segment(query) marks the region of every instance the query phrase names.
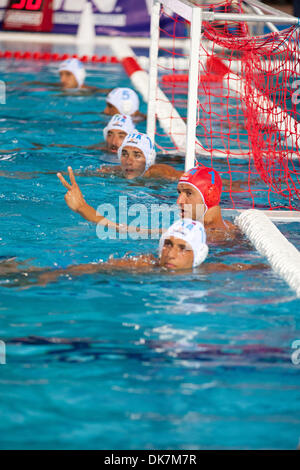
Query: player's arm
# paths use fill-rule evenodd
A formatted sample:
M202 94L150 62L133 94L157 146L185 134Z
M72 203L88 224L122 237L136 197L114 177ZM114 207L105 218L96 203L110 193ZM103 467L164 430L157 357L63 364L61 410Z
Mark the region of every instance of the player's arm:
M94 144L90 145L84 147L91 150L100 150L104 152L107 150L107 149L104 143L96 143L98 144Z
M1 172L0 170L0 176L2 177L14 179L18 179L22 180L29 179L37 178L37 174L38 176L39 172L11 172L13 173L7 172Z
M237 272L242 271L259 270L263 270L270 269L270 266L267 265L262 263L250 264L240 263L236 263L228 265L223 263L204 263L201 267L204 271L208 273L221 272Z
M115 270L128 271L133 270L148 271L153 269L157 264L156 258L151 254L149 255L142 255L137 257L116 259L112 258L106 262L94 263L90 263L72 266L62 269L48 270L40 274L37 278L36 285L45 286L51 282L55 282L59 277L64 275L75 276L79 276L89 274L95 274L99 272L110 272L115 269Z
M59 83L48 82L34 81L27 81L29 82L24 82L23 85L36 85L52 87L57 88L61 87L61 84Z
M6 153L10 153L19 151L23 150L20 148L17 148L9 150L0 149L0 153L2 154Z
M95 86L83 85L82 90L84 90L90 93L91 94L98 93L105 94L105 95L109 94L112 89L98 88L100 87Z
M158 265L158 260L151 254L146 254L148 255L143 255L131 257L124 257L120 259L110 258L106 264L111 267L118 269L136 269L147 270L147 268L153 269L153 267Z
M105 165L98 169L97 168L97 173L104 174L110 174L119 175L122 173L122 169L120 165Z
M121 224L118 224L106 218L97 211L91 206L87 204L83 197L81 190L76 182L74 174L72 168L68 166L68 170L71 184L67 182L60 172L56 174L63 185L68 191L65 195L65 200L70 209L79 214L85 219L91 222L115 229L117 232L130 233L137 233L150 235L159 233L158 231L149 229L144 229L139 227L129 226Z

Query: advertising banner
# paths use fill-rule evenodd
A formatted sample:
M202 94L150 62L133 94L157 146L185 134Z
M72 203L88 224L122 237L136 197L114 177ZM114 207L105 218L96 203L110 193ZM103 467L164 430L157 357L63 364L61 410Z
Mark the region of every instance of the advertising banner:
M150 32L150 11L152 0L91 0L94 16L96 35L127 36L149 36ZM81 14L85 4L86 0L53 0L53 27L52 32L62 34L76 34ZM1 30L5 10L9 2L8 0L0 0L0 12ZM164 23L163 28L168 30L168 25ZM27 0L30 4L37 0ZM26 7L26 0L23 0Z

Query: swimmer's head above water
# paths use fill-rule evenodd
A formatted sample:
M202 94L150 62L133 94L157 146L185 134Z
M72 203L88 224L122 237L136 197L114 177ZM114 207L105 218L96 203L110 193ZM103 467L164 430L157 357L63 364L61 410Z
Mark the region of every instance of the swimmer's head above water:
M65 60L59 67L60 80L61 84L64 89L73 89L80 88L83 86L86 74L82 62L75 58Z
M131 116L139 110L139 100L138 96L135 91L129 88L123 88L119 87L114 89L107 95L106 100L106 106L104 110L104 114L112 116L117 113L126 114Z
M118 155L120 160L122 170L126 179L132 179L144 175L147 170L154 164L156 155L152 141L146 134L136 132L127 135L118 151Z
M108 152L116 153L127 135L134 132L135 128L131 118L129 115L116 114L112 117L107 126L103 129L103 133L107 148Z
M200 166L191 169L183 174L180 178L177 186L178 194L177 204L179 205L182 218L190 218L194 220L203 220L204 215L211 209L214 207L219 206L222 192L222 181L218 172L212 168Z
M159 243L159 262L160 266L170 270L191 269L192 267L196 267L203 263L207 256L208 252L208 247L206 243L206 235L203 223L189 219L182 219L175 222L162 236Z

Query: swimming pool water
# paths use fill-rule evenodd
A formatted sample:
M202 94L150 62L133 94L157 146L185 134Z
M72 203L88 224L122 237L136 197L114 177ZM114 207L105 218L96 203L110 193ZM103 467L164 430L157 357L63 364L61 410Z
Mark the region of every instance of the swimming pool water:
M17 286L22 276L0 279L0 339L7 343L7 365L0 365L1 404L0 445L2 449L257 449L296 449L299 437L300 368L291 362L292 342L300 338L299 318L300 302L282 279L271 271L256 270L245 273L138 274L117 272L61 278L55 283L23 290ZM127 252L138 253L156 252L158 240L98 240L94 226L70 211L63 200L65 191L55 174L71 165L74 170L95 169L111 157L100 152L79 147L102 141L102 129L108 119L100 112L104 108L105 96L78 97L36 86L24 86L23 81L40 80L52 82L56 80L56 66L30 62L0 61L1 79L7 83L7 104L0 106L1 149L12 150L8 153L0 152L0 171L13 174L11 178L0 176L0 256L14 256L40 267L55 267L107 259L109 255L122 256ZM87 201L93 206L106 202L117 203L119 196L128 195L128 203L150 204L159 202L176 203L176 184L160 181L128 182L117 177L80 176L77 180ZM244 238L240 244L211 246L208 261L259 263L265 261ZM88 83L102 87L131 86L119 65L98 65L88 67ZM299 249L300 237L297 224L280 224L280 229ZM73 144L80 148L49 147L52 143ZM223 203L229 207L231 202L225 197ZM184 168L180 161L175 168ZM138 129L146 130L143 122ZM39 149L31 143L40 143Z

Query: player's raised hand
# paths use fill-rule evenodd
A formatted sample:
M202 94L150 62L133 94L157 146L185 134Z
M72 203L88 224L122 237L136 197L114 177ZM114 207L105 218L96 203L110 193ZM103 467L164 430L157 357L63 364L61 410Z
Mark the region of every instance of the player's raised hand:
M67 190L67 192L65 195L65 200L70 209L76 212L86 203L81 192L80 188L76 182L74 174L72 168L68 166L68 171L70 180L69 184L60 172L56 174L63 185Z

